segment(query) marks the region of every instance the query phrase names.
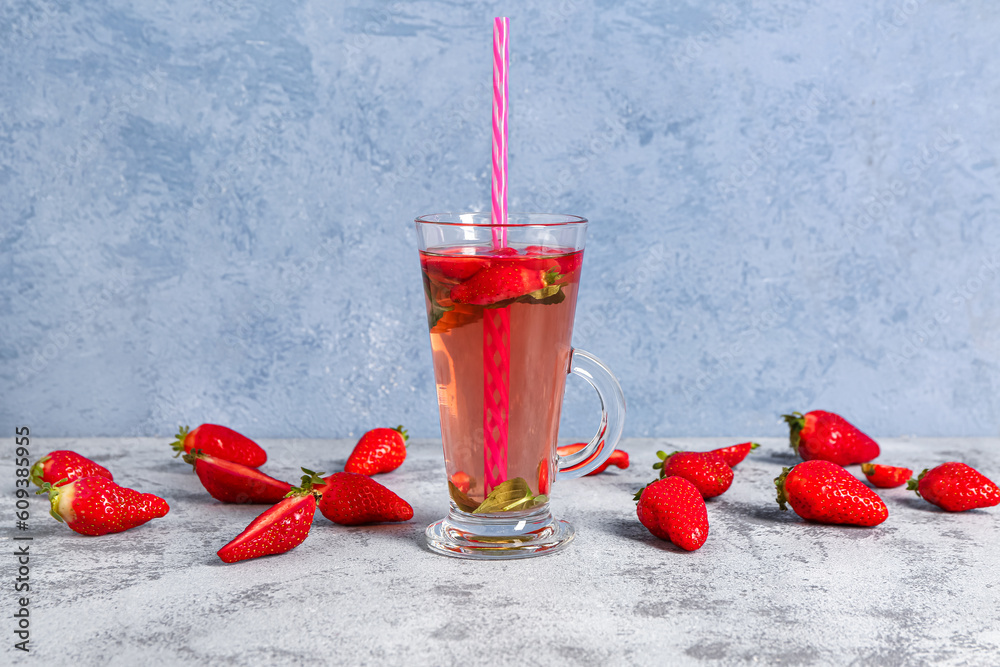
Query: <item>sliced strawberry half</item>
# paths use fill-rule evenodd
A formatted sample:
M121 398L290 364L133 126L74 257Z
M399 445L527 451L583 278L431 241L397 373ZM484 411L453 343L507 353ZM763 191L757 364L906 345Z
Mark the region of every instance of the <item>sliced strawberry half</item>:
M464 282L452 287L450 295L453 302L484 306L523 296L544 288L555 281L557 275L555 271L549 272L527 268L520 262L505 262L494 264L480 271Z
M870 483L879 488L894 488L906 484L911 479L913 471L909 468L867 463L863 463L861 466L862 471Z
M292 490L292 485L269 476L254 468L208 455L200 450L195 450L184 455L184 460L192 465L202 484L212 497L222 502L246 504L255 503L276 503Z
M314 484L321 482L319 476L324 473L315 473L303 468L302 485L291 490L285 498L253 520L246 529L217 552L220 559L227 563L287 552L302 543L309 534L317 505L317 492L313 489Z
M760 447L759 443L749 442L737 444L712 450L706 453L712 454L716 454L722 458L731 468L744 460L749 452Z
M595 470L586 475L591 476L597 475L605 471L609 467L613 465L621 469L626 469L630 466L629 454L622 450L615 449L605 462ZM557 447L557 454L560 456L566 456L575 453L584 448L588 444L581 442Z

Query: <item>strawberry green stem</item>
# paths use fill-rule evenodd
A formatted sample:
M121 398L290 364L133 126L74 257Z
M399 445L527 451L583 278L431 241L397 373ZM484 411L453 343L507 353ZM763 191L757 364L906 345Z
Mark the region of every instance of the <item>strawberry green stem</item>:
M657 457L661 460L652 465L653 469L659 470L661 472L659 474L660 478L664 478L664 473L663 468L665 463L668 458L679 452L679 450L676 450L668 454L661 450L656 452Z
M804 426L804 415L798 412L794 412L790 414L783 415L783 418L789 426L790 430L790 445L798 455L799 451L800 433Z
M399 425L392 430L397 431L402 436L404 443L404 447L409 447L407 442L409 437L407 430L404 429L403 425Z
M171 447L177 452L174 456L175 458L181 455L184 451L184 443L189 432L189 426L180 426L175 437L175 441L171 443Z
M40 487L46 482L43 481L44 473L44 465L51 457L47 455L37 461L31 468L30 477L31 481L36 485Z
M928 473L929 469L925 468L919 475L915 480L911 479L907 481L907 490L911 490L915 492L918 497L922 497L918 489L919 487L918 482Z
M65 489L62 485L68 482L68 478L63 478L55 483L54 485L44 481L40 486L41 487L36 493L36 495L48 494L51 506L50 513L54 518L60 522L64 522L64 519L59 515L58 510L59 499L60 495Z
M323 472L317 473L304 467L300 469L305 473L301 478L301 485L298 487L294 487L284 496L285 498L306 496L307 495L313 495L319 498L321 494L314 490L314 485L319 484L321 485L326 483L321 476L327 473Z
M788 500L784 485L788 474L791 469L784 466L780 475L773 480L776 488L777 494L776 500L782 511L787 511L787 504Z
M634 494L633 499L637 504L640 501L642 494L645 490L647 488L658 481L658 479L649 483L641 488Z

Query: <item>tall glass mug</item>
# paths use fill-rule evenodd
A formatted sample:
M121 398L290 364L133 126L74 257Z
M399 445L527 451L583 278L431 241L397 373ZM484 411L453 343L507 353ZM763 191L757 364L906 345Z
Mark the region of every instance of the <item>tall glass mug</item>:
M577 216L545 214L509 214L507 226L491 227L489 213L422 215L416 221L439 406L443 446L451 502L448 516L426 528L427 543L433 551L457 557L480 559L518 558L554 552L570 543L575 531L567 521L553 519L548 504L551 482L583 476L606 462L622 434L625 405L620 385L610 371L594 356L570 346L581 269L587 221ZM556 450L566 374L582 376L597 390L603 408L598 432L585 448L563 458Z

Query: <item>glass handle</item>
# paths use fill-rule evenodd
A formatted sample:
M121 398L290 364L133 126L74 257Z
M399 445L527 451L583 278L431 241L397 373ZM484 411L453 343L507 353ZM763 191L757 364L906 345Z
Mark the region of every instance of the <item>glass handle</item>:
M616 447L622 435L626 407L623 393L619 382L607 367L598 359L585 351L572 349L569 372L583 378L596 389L601 402L602 412L599 430L586 447L574 453L558 458L556 481L576 478L587 474L604 464Z

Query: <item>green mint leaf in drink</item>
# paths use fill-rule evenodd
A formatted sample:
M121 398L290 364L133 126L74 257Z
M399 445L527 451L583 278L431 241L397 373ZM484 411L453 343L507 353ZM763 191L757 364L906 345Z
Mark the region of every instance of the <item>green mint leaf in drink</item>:
M445 314L453 309L453 307L444 308L432 302L432 305L428 312L428 322L430 330L434 328Z
M435 297L434 292L439 291L432 287L432 282L426 274L424 274L424 283L425 293L430 305L428 309L428 322L430 330L434 328L446 312L453 310L454 306L442 306Z
M552 285L543 289L520 298L518 302L527 304L546 305L553 305L561 303L565 300L566 296L560 285Z
M542 300L555 294L561 290L560 286L556 285L548 285L547 287L531 292L528 296L536 300Z
M521 476L506 481L495 487L481 504L472 512L476 514L510 511L514 509L524 509L521 505L530 501L533 497L527 482Z
M478 504L474 501L465 493L460 490L453 482L449 481L449 489L451 498L462 511L472 513L477 510Z

